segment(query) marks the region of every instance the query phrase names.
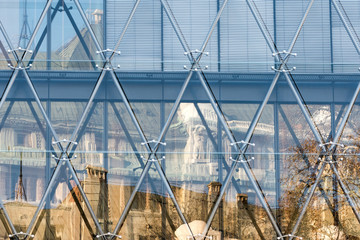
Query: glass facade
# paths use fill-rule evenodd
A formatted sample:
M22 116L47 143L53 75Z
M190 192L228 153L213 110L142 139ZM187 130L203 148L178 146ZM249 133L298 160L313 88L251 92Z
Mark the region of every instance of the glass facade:
M360 2L352 0L183 0L0 0L0 183L0 239L110 240L119 239L145 240L162 239L192 240L289 239L360 239L360 161L360 102L357 98L360 88L359 70L360 64Z

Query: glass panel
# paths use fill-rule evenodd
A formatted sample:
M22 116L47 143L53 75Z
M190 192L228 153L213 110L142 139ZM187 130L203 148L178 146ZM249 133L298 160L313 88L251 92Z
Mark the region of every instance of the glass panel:
M94 4L83 3L83 10L85 15L91 16L90 23L91 29L88 29L79 12L74 2L68 1L53 1L51 11L45 19L41 26L39 31L36 35L36 42L34 45L32 55L28 55L25 62L33 65L32 70L51 70L98 70L96 66L103 67L104 63L101 59L100 55L96 53L97 49L96 44L91 35L92 30L101 46L103 45L102 36L103 36L102 13L102 9L91 9L102 4ZM52 37L49 40L48 35Z
M336 1L337 7L342 17L340 18L339 14L334 5L331 6L331 10L333 14L331 16L332 25L333 59L333 71L337 73L346 73L350 72L353 73L358 72L358 68L355 62L359 60L359 56L349 35L341 19L342 18L346 20L345 21L355 39L358 38L359 28L359 19L357 13L360 7L359 2L355 2L347 0L340 1Z
M208 152L205 159L202 152L197 153L193 153L188 153L167 153L165 161L162 161L162 166L171 185L172 189L185 217L190 225L193 234L197 234L202 233L205 222L206 222L209 214L215 203L218 192L221 185L219 181L219 172L222 155L213 154ZM201 158L195 158L195 154L200 157ZM182 239L187 239L184 235Z
M155 239L174 239L185 234L189 234L189 232L182 222L170 197L169 196L164 184L156 170L153 170L154 166L153 164L150 170L136 195L133 203L124 223L123 224L119 233L124 238L130 238L146 240ZM134 186L125 186L124 190L128 195L134 190Z
M88 239L96 233L96 228L79 190L79 186L76 186L74 180L68 180L73 177L71 174L65 161L62 161L58 167L60 167L58 176L54 179L54 183L52 186L50 195L47 199L44 207L41 211L31 232L34 236L34 239ZM82 184L87 185L83 181Z
M164 69L163 62L162 35L162 19L166 16L162 16L161 11L160 1L141 1L135 13L117 50L121 50L121 55L115 55L112 62L114 67L120 65L120 71L160 71ZM107 48L114 48L118 42L121 34L124 29L126 22L135 3L135 0L122 1L120 5L118 1L111 0L106 2L107 8L108 9L106 30L107 38Z
M24 49L28 45L30 38L34 31L34 29L42 13L47 1L45 0L14 0L16 1L8 0L1 0L0 3L1 7L0 12L0 20L5 29L6 33L9 37L9 42L10 40L12 46L16 49L20 47ZM34 42L30 47L32 48L34 46ZM0 39L3 41L3 38ZM5 49L7 50L11 48Z
M241 163L237 163L235 170L232 176L229 180L230 181L223 198L219 205L209 231L207 235L213 239L266 239L275 237L275 232L267 215L265 210L261 204L259 197L245 172ZM266 161L258 160L257 164L265 167L261 169L256 168L255 163L250 162L250 167L254 175L255 179L259 179L260 188L264 195L263 196L275 213L276 209L275 175L266 169ZM234 162L228 160L223 162L223 180L229 173L230 167L233 167ZM258 159L256 155L249 155L248 160L253 156ZM211 194L219 194L219 189ZM266 176L266 181L262 180L262 176ZM265 157L266 158L273 158L273 155Z
M6 210L17 232L26 232L32 218L42 198L48 181L49 171L54 165L54 161L50 158L50 155L43 152L36 152L24 149L19 149L17 150L3 151L1 154L1 168L0 176L2 180L1 183L1 187L2 191L0 196Z
M201 1L188 1L179 2L177 1L169 1L171 12L174 16L176 23L182 31L181 34L185 39L187 47L193 52L195 59L199 53L195 51L201 49L202 45L217 14L217 6L216 2L200 0ZM191 66L188 59L184 54L185 51L180 42L164 9L163 16L164 16L163 25L164 63L164 71L181 71L185 64L189 69ZM218 53L217 32L217 28L215 28L209 43L205 51L209 52L209 56L204 56L201 61L201 65L208 66L210 70L217 71ZM193 9L196 11L188 11L188 9Z
M274 59L271 50L267 45L266 40L260 30L255 19L246 2L247 1L228 1L227 5L220 20L220 48L219 71L224 72L271 72L271 66L274 66ZM274 11L273 7L275 1L256 0L251 2L254 6L255 10L259 11L261 15L261 24L266 24L266 29L272 36L274 39Z
M138 181L148 156L145 146L142 144L142 140L122 102L104 101L106 102L98 102L93 112L88 116L89 120L81 131L79 137L77 148L72 149L77 158L72 161L80 178L84 183L83 187L85 192L96 215L99 219L102 228L104 232L113 231L122 213L126 203L130 198L129 186L134 186Z

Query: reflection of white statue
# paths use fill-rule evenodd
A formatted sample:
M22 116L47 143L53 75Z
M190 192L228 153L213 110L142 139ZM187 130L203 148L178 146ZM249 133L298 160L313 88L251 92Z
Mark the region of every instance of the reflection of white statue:
M185 148L185 152L189 152L190 154L189 160L190 158L191 163L195 163L199 160L204 160L206 157L207 147L207 135L205 127L201 125L197 125L193 126L188 126L187 130L188 130L189 137L186 144Z
M190 221L189 226L196 240L199 239L220 239L221 235L221 231L212 230L214 229L210 228L207 234L207 236L203 236L202 234L206 224L204 221L200 220L195 220L191 222ZM175 232L175 234L178 240L186 240L193 239L193 238L189 233L188 227L186 224L182 224Z

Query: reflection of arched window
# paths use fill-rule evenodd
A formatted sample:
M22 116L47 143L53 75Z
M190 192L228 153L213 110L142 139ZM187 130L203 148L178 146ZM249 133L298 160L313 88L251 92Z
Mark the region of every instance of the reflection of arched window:
M26 134L22 132L17 132L16 135L16 145L21 145L22 147L25 143L25 140Z

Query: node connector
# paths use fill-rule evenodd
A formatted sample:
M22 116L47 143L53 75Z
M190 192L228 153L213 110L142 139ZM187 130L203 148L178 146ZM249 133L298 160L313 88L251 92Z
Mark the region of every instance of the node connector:
M146 142L142 142L141 145L145 145L150 143L154 143L159 144L165 146L166 146L166 143L164 142L156 141L154 138L153 140Z
M53 145L60 143L64 143L62 142L66 143L70 143L74 145L75 145L79 144L77 142L65 139L61 140L60 140L52 142L52 146Z
M53 154L52 153L52 158L53 158L57 161L63 160L64 161L68 161L74 159L78 158L77 157L77 155L73 155L73 158L70 159L67 155L63 154L61 158L58 157Z
M273 65L271 68L272 70L277 72L281 72L285 73L286 72L290 72L296 70L296 67L292 67L291 69L286 69L280 68L282 69L276 69Z
M190 69L193 71L199 71L202 69L199 67L195 67ZM191 70L185 65L182 67L187 70ZM207 66L204 66L203 70L206 70L210 67L206 65Z
M325 159L323 159L319 157L318 160L325 163L332 164L337 163L344 160L342 159L344 158L339 158L338 160L330 159L330 157L325 157Z
M19 47L15 49L11 49L7 50L8 53L15 52L15 51L26 52L33 53L33 51L31 50L29 50Z
M246 142L243 140L240 141L231 143L229 144L232 146L239 144L243 144L251 146L255 146L255 143Z
M319 147L323 147L329 145L333 145L342 147L346 147L343 145L345 144L335 143L331 141L328 142L319 144Z
M287 52L289 51L284 50L283 51L272 53L272 56L275 57L277 55L283 54L287 56L291 55L292 56L296 57L297 55L297 53Z
M21 65L17 67L15 67L10 64L7 65L7 66L12 69L17 70L17 69L20 70L26 70L31 68L32 66L32 64L30 64L26 67L21 66Z
M117 235L113 233L108 232L108 233L103 234L99 235L96 235L96 238L109 237L115 238L113 237L120 239L121 239L123 238L119 235Z
M19 238L28 238L26 237L34 238L34 235L22 232L21 230L19 233L11 234L7 235L9 236L9 238L15 237L15 236Z
M197 49L193 50L189 51L191 52L184 52L184 55L187 55L191 53L201 53L201 51ZM209 52L202 52L203 55L208 56L209 56Z
M110 52L118 55L121 55L121 51L117 51L110 49L104 49L106 50L96 51L97 55L98 54L106 52Z
M279 240L287 238L293 238L301 240L304 238L290 234L286 235L284 235L276 238Z
M117 65L116 68L114 68L109 66L103 67L98 66L100 65L96 65L94 66L100 70L107 71L112 71L118 69L120 69L120 65Z
M247 163L256 159L254 157L250 157L250 158L243 160L245 159L241 159L237 160L239 159L235 159L231 157L228 159L235 162L246 163Z
M205 239L203 238L207 239L212 240L212 236L206 236L202 234L198 233L200 234L189 235L188 234L187 239L194 239L192 238L199 239Z
M159 160L155 158L151 158L147 159L145 157L141 156L140 156L142 160L146 161L155 162ZM165 156L164 156L160 158L163 160L165 160Z

